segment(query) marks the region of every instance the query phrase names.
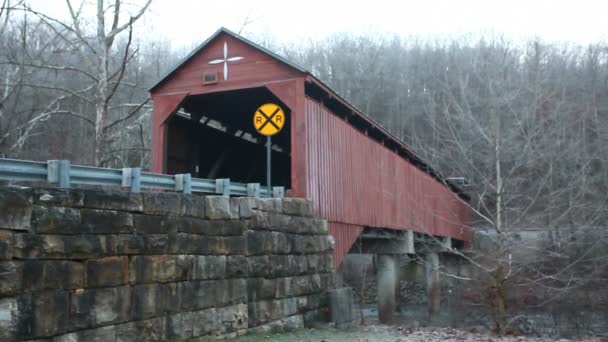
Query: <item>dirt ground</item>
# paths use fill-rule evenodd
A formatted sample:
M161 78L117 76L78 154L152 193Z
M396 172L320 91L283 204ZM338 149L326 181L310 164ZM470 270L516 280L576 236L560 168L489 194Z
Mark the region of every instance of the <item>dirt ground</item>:
M486 333L478 333L448 328L412 328L396 326L376 325L369 325L351 329L341 330L332 328L310 329L305 329L290 333L258 334L247 335L233 340L235 342L255 342L259 341L270 342L364 342L433 342L437 341L458 342L520 342L571 341L589 341L608 342L608 337L596 337L580 338L575 340L561 339L554 339L546 337L510 336L500 338Z

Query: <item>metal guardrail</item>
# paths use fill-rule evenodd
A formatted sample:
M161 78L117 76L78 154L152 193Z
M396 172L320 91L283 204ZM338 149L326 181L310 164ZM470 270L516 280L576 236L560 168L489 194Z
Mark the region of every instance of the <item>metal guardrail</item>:
M50 160L46 162L9 159L0 159L0 180L31 182L46 182L54 184L61 188L70 188L71 184L88 185L115 186L129 189L132 192L139 192L143 189L151 189L172 190L187 193L197 192L201 193L218 194L227 196L276 197L280 198L284 197L284 187L274 187L269 191L268 187L263 187L258 183L234 183L227 179L211 179L192 178L190 174L183 174L169 175L146 172L142 172L140 168L127 168L117 169L72 165L69 160Z

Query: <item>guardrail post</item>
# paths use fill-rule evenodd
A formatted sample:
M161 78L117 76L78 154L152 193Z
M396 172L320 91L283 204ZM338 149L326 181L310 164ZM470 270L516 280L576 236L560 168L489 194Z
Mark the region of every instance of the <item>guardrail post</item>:
M248 183L247 186L247 196L250 197L260 197L260 183Z
M131 171L131 178L130 176L131 181L130 188L131 192L133 192L137 193L141 191L141 168L132 168Z
M272 190L272 197L279 198L283 198L284 196L284 187L280 186L281 187L273 187Z
M230 179L216 179L216 193L221 194L225 196L230 196Z
M131 192L135 192L136 193L141 191L141 168L122 168L122 179L121 186L124 187L129 188Z
M192 192L192 178L191 174L185 174L184 177L184 193L191 194Z
M47 160L47 179L49 182L57 184L59 188L70 188L70 160Z

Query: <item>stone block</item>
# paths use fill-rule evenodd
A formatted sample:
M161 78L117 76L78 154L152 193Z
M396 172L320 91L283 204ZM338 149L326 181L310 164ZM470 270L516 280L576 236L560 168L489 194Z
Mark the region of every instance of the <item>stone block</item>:
M271 299L275 297L277 290L277 279L255 278L249 278L247 286L248 294L248 302L257 301L268 299Z
M212 332L220 330L221 324L219 319L215 308L211 308L204 310L196 311L192 312L193 327L192 332L192 337L197 337L204 336Z
M300 296L308 294L313 292L312 289L311 276L296 276L285 279L289 279L290 285L290 293L287 293L287 296Z
M289 255L271 255L267 258L269 262L268 267L271 271L270 270L270 274L272 278L283 277L289 275L290 271L289 266Z
M320 286L322 290L326 290L334 287L335 283L333 273L324 273L319 275L320 279Z
M117 240L115 236L105 235L39 235L23 233L15 235L15 241L14 256L21 259L34 259L38 258L53 259L84 259L97 258L116 254L117 248Z
M35 204L46 206L51 206L72 207L79 208L84 206L84 192L80 190L74 189L44 188L35 188L33 191L33 199Z
M163 298L163 302L164 310L169 313L176 313L181 312L182 299L180 291L180 282L175 282L171 283L161 283L157 284L161 292L161 297Z
M248 255L273 254L281 254L290 253L292 246L289 235L278 232L258 231L251 230L246 232L247 242L247 251Z
M240 198L234 198L238 201L239 211L239 216L244 219L252 217L254 209L256 208L256 199L251 197L242 197Z
M5 230L0 230L0 260L9 260L13 258L15 241L14 240L14 235L13 231Z
M69 292L61 290L41 292L32 295L31 310L31 318L26 321L28 327L24 329L26 333L26 338L46 337L61 334L67 331L69 327L70 318L69 313Z
M127 284L129 280L129 272L128 268L129 264L128 257L122 256L113 256L104 258L87 260L85 263L87 279L86 283L86 287L90 288L116 286Z
M191 281L178 283L178 290L181 301L181 311L191 311L209 308L215 306L220 300L221 291L223 291L222 286L226 286L223 280L210 280L208 281Z
M81 224L82 228L85 232L89 232L93 234L113 234L128 233L133 230L133 219L132 214L126 212L105 210L81 209Z
M250 277L271 277L272 271L269 266L270 265L269 261L269 257L266 255L259 256L251 256L247 258L248 269L248 273Z
M180 227L180 232L190 233L211 236L241 236L248 228L248 222L244 220L205 220L192 218L192 219L185 218Z
M249 326L252 327L268 322L273 321L279 319L281 315L279 306L278 301L270 300L266 300L266 301L248 302L248 312Z
M184 216L198 218L205 218L205 202L204 197L199 195L193 194L183 194L182 203L183 208L182 211Z
M150 319L122 324L116 326L116 342L151 341L167 341L166 324L166 317L159 317Z
M71 329L84 329L97 327L102 325L119 323L124 322L130 319L131 309L131 291L129 286L95 289L79 290L71 294L69 305L66 301L65 306L69 308L69 322L66 316L66 323L69 323Z
M299 198L283 198L282 205L283 213L289 215L296 216L313 217L313 204L311 199Z
M159 316L161 316L164 310L164 297L162 296L163 292L158 284L147 284L143 285L137 285L132 287L132 307L131 318L134 320L141 320Z
M321 268L322 268L321 261L321 256L318 254L311 254L306 256L307 260L308 269L308 273L319 273Z
M232 220L236 220L240 219L240 203L239 198L230 198L230 208L231 218Z
M117 190L103 190L94 189L90 190L83 190L84 196L84 207L92 209L113 210L135 212L139 212L143 211L143 202L141 193L134 193Z
M31 190L22 189L0 188L0 214L0 229L26 231L30 231L31 228L30 224L32 212L33 200L33 196Z
M251 217L250 229L259 230L274 230L286 232L289 232L291 217L286 215L274 213L270 213L257 210L254 210Z
M160 215L161 216L142 214L144 215L139 215L135 214L137 215L133 215L133 222L136 233L141 234L164 234L176 232L178 231L181 224L180 218L174 216Z
M171 192L145 192L143 193L144 212L148 214L171 215L182 216L184 213L183 200L183 196L181 193Z
M285 275L303 275L309 273L309 264L308 259L306 255L288 255L288 259L289 267L288 265L289 273Z
M282 199L276 198L256 198L256 209L267 212L276 213L281 213L283 212L282 207Z
M290 243L292 252L298 254L303 254L320 253L328 251L332 249L333 247L330 242L329 237L325 235L290 235Z
M81 234L89 232L83 227L80 226L81 220L79 210L65 207L55 207L37 206L37 205L33 207L32 213L31 226L36 233L53 234Z
M312 274L314 275L310 275L310 292L320 292L320 291L324 290L323 284L321 279L321 275L319 274Z
M171 341L178 340L187 340L193 337L193 331L195 323L194 319L195 313L193 312L185 312L172 315L166 316L166 326L165 330L167 339ZM200 322L196 322L197 326Z
M19 317L20 315L18 302L16 298L0 298L0 341L16 341L18 333Z
M296 233L301 234L324 235L328 234L328 229L326 221L321 219L309 217L291 217L290 226L290 231Z
M15 294L20 292L23 287L23 263L19 261L0 261L0 297L4 297Z
M205 206L205 218L213 220L226 220L232 218L232 213L230 207L230 202L229 197L225 196L204 196Z
M169 239L169 249L171 253L184 253L191 254L214 255L240 255L245 254L246 248L246 242L245 238L240 236L218 237L210 237L193 234L179 233L177 234L170 234Z
M121 234L117 236L117 253L122 255L126 255L145 254L145 247L144 236L140 235L130 234ZM161 252L157 254L162 254Z
M222 333L231 332L235 332L240 330L247 329L248 325L248 309L247 304L240 304L216 309L216 313L220 324Z
M234 255L230 256L227 256L226 261L226 278L243 278L248 276L248 264L247 257L240 255Z
M217 297L218 301L217 304L218 306L231 305L242 303L246 303L248 294L247 285L247 279L230 279L228 280L222 280L220 284L220 288L217 289Z
M29 291L37 291L51 289L75 289L84 287L85 279L85 273L83 264L79 262L60 260L29 260L24 262L23 267L23 288Z
M226 277L226 256L193 256L193 264L192 279L195 280L218 279L222 279Z
M191 271L193 266L193 256L189 255L152 255L148 256L134 256L130 258L129 273L129 281L134 284L139 283L165 282L176 281L181 281L188 280L191 275Z
M66 334L53 338L53 342L72 342L76 341L89 342L97 342L116 341L116 327L112 325L113 326L108 326L94 329L90 329Z

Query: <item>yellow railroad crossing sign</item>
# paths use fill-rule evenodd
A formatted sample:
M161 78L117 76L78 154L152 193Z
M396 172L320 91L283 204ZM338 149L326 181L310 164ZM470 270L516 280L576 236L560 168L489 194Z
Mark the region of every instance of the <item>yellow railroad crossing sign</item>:
M271 103L266 103L259 107L254 114L253 119L253 123L256 130L261 134L265 136L271 136L276 134L280 132L284 125L286 117L284 111L278 105Z

